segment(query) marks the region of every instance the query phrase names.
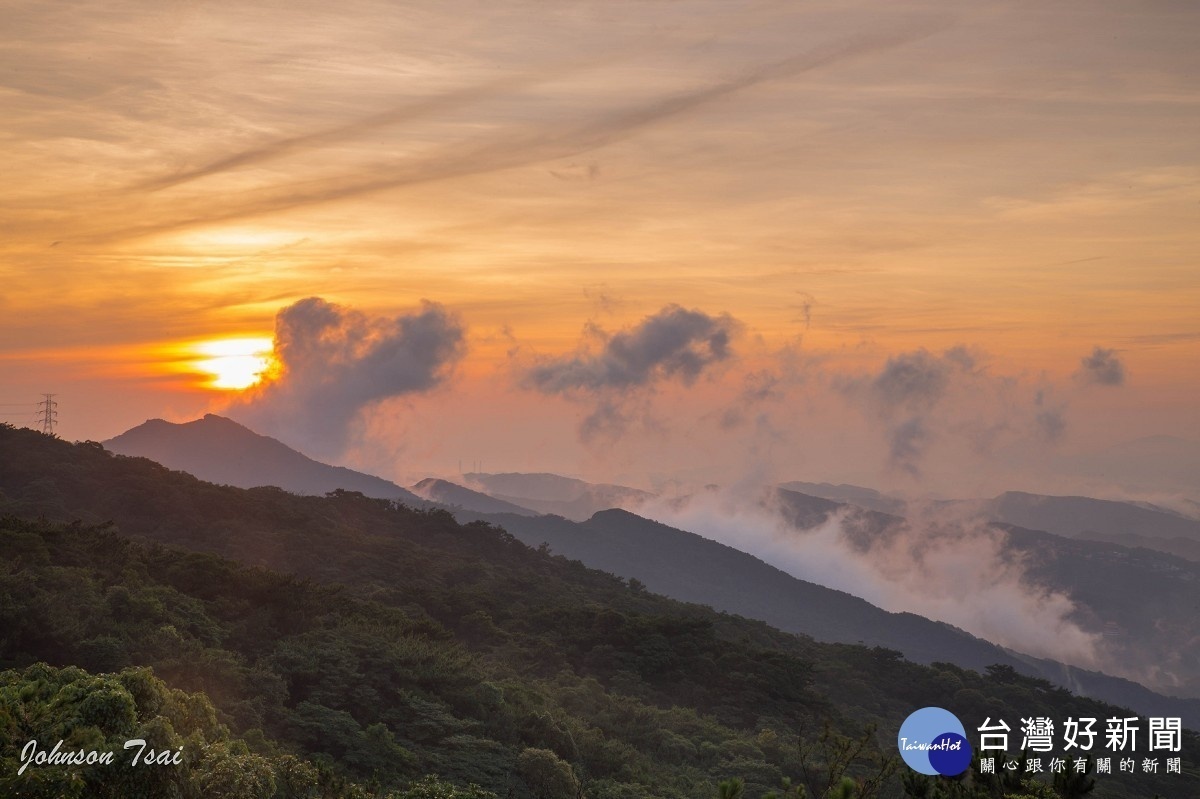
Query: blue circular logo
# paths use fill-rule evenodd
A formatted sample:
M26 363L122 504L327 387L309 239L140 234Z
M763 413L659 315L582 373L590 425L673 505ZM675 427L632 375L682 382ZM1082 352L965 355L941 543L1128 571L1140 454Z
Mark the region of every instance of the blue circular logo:
M966 737L966 731L959 719L947 710L936 707L925 707L910 714L901 726L898 736L898 748L905 763L914 770L927 775L957 776L967 770L972 760L973 751Z

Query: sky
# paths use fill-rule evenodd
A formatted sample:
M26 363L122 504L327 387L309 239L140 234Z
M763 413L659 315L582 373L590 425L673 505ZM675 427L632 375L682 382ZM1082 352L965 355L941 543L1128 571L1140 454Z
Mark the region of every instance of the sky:
M1200 5L1182 0L1027 2L475 2L81 2L8 4L0 37L0 133L6 153L0 227L0 420L28 425L44 392L55 392L63 438L103 440L152 417L183 421L211 411L228 415L317 457L406 481L464 470L557 472L660 489L682 484L788 479L859 483L911 494L979 495L1007 488L1200 496L1200 221Z

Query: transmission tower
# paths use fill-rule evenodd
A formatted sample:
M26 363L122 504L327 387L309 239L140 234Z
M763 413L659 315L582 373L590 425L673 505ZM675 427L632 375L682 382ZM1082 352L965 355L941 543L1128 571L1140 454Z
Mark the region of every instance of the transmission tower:
M57 408L58 403L54 400L55 394L49 393L45 393L41 402L37 403L38 409L38 421L41 425L42 432L49 435L53 434L58 415Z

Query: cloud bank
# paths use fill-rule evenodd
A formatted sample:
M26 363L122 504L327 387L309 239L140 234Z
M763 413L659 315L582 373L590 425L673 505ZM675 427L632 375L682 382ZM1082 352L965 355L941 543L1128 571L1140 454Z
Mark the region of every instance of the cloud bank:
M640 506L637 513L750 553L798 578L853 594L891 612L908 611L953 625L998 644L1031 654L1085 667L1096 667L1097 638L1072 620L1077 608L1068 596L1036 586L1026 579L1026 565L1005 546L1005 534L975 519L951 516L938 508L909 506L910 519L896 521L883 530L858 518L856 510L838 511L815 526L802 530L787 521L773 500L762 501L762 492L731 490L692 495L685 502L673 501Z

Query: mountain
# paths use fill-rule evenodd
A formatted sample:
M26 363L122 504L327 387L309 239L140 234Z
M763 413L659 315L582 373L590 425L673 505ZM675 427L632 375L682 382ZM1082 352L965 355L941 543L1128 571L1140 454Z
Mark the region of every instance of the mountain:
M186 472L206 481L245 488L250 488L269 484L297 494L322 495L338 489L360 492L371 497L395 499L421 508L426 504L421 498L401 487L382 478L313 460L273 438L258 434L228 418L207 413L203 418L185 423L173 423L158 419L150 420L102 443L106 448L116 453L149 458L170 468Z
M1079 535L1080 539L1114 544L1133 549L1149 549L1200 563L1200 540L1188 538L1162 538L1129 534L1123 534L1086 532Z
M1131 503L1076 496L1051 496L1012 491L1002 494L987 502L982 510L988 519L1029 529L1045 531L1068 537L1089 537L1095 534L1110 536L1134 535L1146 539L1168 539L1179 538L1200 542L1200 522L1163 509L1157 509Z
M910 614L886 612L857 597L793 577L755 557L715 541L644 518L623 510L614 509L599 512L583 523L548 515L534 518L505 515L460 513L459 518L485 520L499 525L530 546L548 543L552 552L581 561L591 567L641 581L650 590L680 600L708 605L716 609L764 621L782 630L810 635L818 640L881 646L900 651L912 661L926 663L942 660L970 668L980 668L995 663L1019 665L998 647L954 628Z
M550 543L554 551L625 577L635 577L666 595L763 620L785 630L837 642L860 642L896 649L917 662L944 660L971 668L1001 662L1062 683L1062 667L1044 668L1032 659L1011 656L987 642L912 614L890 614L860 599L792 578L782 572L768 574L748 569L740 558L752 560L759 569L771 567L742 553L695 536L684 540L665 532L671 528L634 525L635 515L614 516L603 514L572 525L569 519L532 520L535 509L448 483L424 481L429 497L467 512L459 518L494 517L527 544ZM1099 636L1108 666L1122 674L1144 675L1143 682L1158 691L1189 697L1200 697L1200 642L1195 635L1195 614L1200 611L1200 571L1193 563L1143 549L1132 549L1099 541L1064 539L1058 532L1098 538L1119 530L1159 531L1180 538L1200 524L1172 513L1136 505L1079 497L1050 497L1011 491L984 505L984 516L1008 526L1007 548L1030 564L1026 575L1044 590L1067 595L1077 606L1080 627ZM861 553L894 526L905 522L899 517L779 488L770 503L798 530L810 529L842 511L842 535ZM619 486L600 486L551 474L469 475L473 483L535 495L534 500L559 508L572 501L576 513L601 495L615 501L646 498L646 493ZM333 470L220 417L208 417L190 425L208 429L209 457L219 460L218 446L239 442L264 443L312 466ZM272 474L268 459L233 449L229 462L257 461L256 482ZM1133 696L1116 682L1113 694L1095 686L1104 680L1097 675L1088 689L1117 700ZM601 524L614 518L624 519L623 524ZM721 575L742 574L734 583ZM1026 528L1052 529L1040 535ZM1087 534L1095 526L1110 531ZM1141 536L1148 545L1160 540ZM191 427L158 423L172 429Z
M459 485L443 479L435 478L425 478L411 487L412 491L423 498L451 508L458 508L485 513L507 513L532 516L541 515L537 512L520 506Z
M780 487L766 493L766 501L777 509L785 521L798 529L808 529L824 523L834 514L846 506L838 502Z
M788 778L818 796L829 786L830 748L857 754L847 773L862 784L893 754L899 724L915 707L943 706L972 728L1004 713L1015 726L1021 714L1106 718L1124 712L997 665L976 673L943 662L932 667L911 663L890 649L813 642L756 621L655 595L640 585L525 545L493 524L458 524L445 510L419 510L341 490L322 497L213 485L141 458L115 456L96 443L71 444L28 430L0 426L0 551L5 551L0 668L36 663L77 664L105 674L127 666L151 666L173 687L205 692L235 733L253 735L252 752L320 757L339 771L324 775L293 761L280 761L293 795L315 795L291 780L331 780L343 772L387 787L425 773L480 785L518 799L549 795L681 799L716 795L716 781L745 775L747 795L760 795ZM1197 795L1195 734L1183 732L1183 775L1112 774L1097 796ZM33 703L12 717L41 717L46 668L15 674L21 700ZM539 789L546 770L563 775L572 788L548 795ZM275 768L242 751L229 773ZM630 522L629 514L615 511L596 520L596 531ZM143 697L145 678L124 671L123 684ZM212 795L272 796L272 784L261 790ZM1194 725L1194 709L1180 701L1176 711ZM879 795L900 795L894 775ZM402 796L459 796L439 790Z
M592 483L549 473L468 473L462 477L473 487L495 498L543 513L557 515L577 521L584 521L600 510L635 505L654 496L648 492L626 486Z
M860 506L812 496L779 486L768 492L765 502L780 515L782 519L797 531L804 532L827 522L836 514L841 514L841 533L856 550L863 551L868 550L875 540L889 534L895 527L906 524L904 517L890 513L866 509Z
M819 498L830 500L884 513L902 514L906 505L904 501L869 488L846 484L815 483L799 481L791 481L779 484L780 488Z
M486 521L499 525L530 546L547 544L551 551L644 584L647 589L679 600L707 605L715 609L766 622L782 630L811 636L821 642L861 644L895 650L917 663L945 662L977 670L996 663L1103 700L1137 708L1141 713L1160 713L1164 707L1183 708L1200 722L1200 701L1166 697L1130 680L1009 651L952 626L913 614L888 612L850 594L796 578L748 554L715 541L616 509L598 513L582 524L555 516L528 517L460 511L455 515L462 521ZM808 497L816 509L824 500ZM875 522L890 517L873 513ZM793 495L791 502L799 502L803 495Z
M1157 692L1192 698L1200 697L1200 637L1197 620L1200 616L1200 564L1146 548L1137 549L1084 539L1070 539L1050 533L1007 527L1007 551L1026 564L1025 577L1030 585L1067 596L1076 604L1075 617L1083 628L1102 634L1099 653L1115 672L1143 675L1142 682Z
M1200 538L1162 538L1085 532L1074 538L1068 532L1088 526L1187 533L1197 523L1164 510L1081 497L1051 497L1011 492L984 506L982 511L969 503L942 503L936 514L942 535L953 535L959 524L954 515L965 510L966 526L978 511L1000 537L1003 559L1022 564L1022 589L1068 598L1074 607L1070 618L1080 629L1095 636L1097 656L1106 671L1132 677L1158 693L1200 699L1200 564L1182 557L1200 550ZM905 518L835 503L779 488L772 506L799 532L826 522L834 512L840 513L839 535L853 550L865 556L877 545L885 546L910 523ZM1038 668L1040 674L1060 684L1075 686L1074 677L1063 683L1064 671ZM1021 519L1025 525L996 520ZM1027 664L1038 665L1033 659L1023 658ZM1061 531L1044 532L1057 526Z

